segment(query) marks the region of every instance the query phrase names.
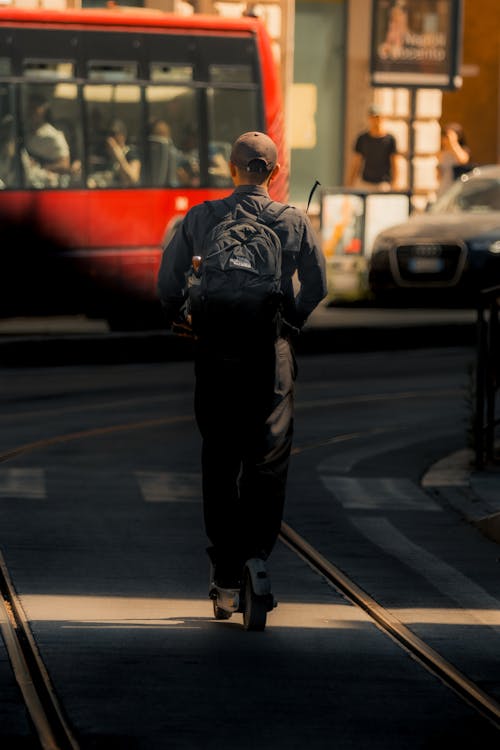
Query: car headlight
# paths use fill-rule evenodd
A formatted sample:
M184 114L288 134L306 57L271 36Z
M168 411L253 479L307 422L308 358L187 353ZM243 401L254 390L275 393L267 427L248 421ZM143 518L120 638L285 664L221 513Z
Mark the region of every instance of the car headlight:
M488 251L494 254L500 254L500 240L493 241L490 239L475 239L468 242L471 251Z

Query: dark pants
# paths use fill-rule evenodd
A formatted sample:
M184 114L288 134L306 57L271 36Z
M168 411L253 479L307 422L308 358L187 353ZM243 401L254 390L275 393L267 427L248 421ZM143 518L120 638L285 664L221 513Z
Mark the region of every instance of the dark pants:
M204 514L206 531L212 545L211 556L216 563L217 576L222 569L229 576L237 576L246 560L252 556L268 557L278 537L283 511L286 483L293 431L295 360L289 341L281 338L252 356L238 357L218 356L208 350L199 349L196 359L195 413L202 440L202 467Z

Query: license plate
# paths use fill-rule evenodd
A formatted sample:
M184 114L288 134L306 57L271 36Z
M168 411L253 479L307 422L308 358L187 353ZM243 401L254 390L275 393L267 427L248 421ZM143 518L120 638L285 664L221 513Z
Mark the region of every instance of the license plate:
M409 270L414 273L438 273L442 271L444 267L444 262L442 258L436 257L417 257L415 258L410 258L408 264Z

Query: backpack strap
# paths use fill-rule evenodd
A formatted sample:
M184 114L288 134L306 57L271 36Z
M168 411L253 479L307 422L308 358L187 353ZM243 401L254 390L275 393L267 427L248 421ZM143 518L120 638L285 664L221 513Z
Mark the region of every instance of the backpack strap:
M216 203L209 200L203 201L209 212L211 220L204 238L202 241L202 246L199 253L204 259L206 255L206 246L211 232L225 219L227 219L232 216L232 208L228 205L224 199L221 201Z
M255 218L265 224L270 223L274 223L290 206L287 204L281 204L275 201L271 200L268 203ZM204 202L211 214L219 221L234 213L233 212L234 208L232 208L226 203L225 199L223 199L215 204L214 201L206 201Z
M278 219L290 206L287 204L281 204L271 200L258 215L257 219L266 225L275 223Z

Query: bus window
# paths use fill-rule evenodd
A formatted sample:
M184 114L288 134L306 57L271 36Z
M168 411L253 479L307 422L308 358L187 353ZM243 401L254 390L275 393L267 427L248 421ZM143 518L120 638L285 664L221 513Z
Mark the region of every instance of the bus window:
M241 133L258 128L259 121L258 116L257 97L255 91L247 89L209 88L207 92L209 133L209 185L213 187L228 187L232 185L230 176L228 163L231 150L231 145Z
M1 83L0 86L0 190L19 187L19 173L17 157L16 123L14 105L14 87L10 84Z
M82 134L80 108L76 84L62 82L54 85L40 84L27 84L22 90L21 102L22 110L22 127L24 138L24 145L21 155L26 183L28 187L41 188L67 188L80 185L81 181Z
M159 117L152 120L149 125L148 142L148 152L150 172L150 183L156 187L172 186L176 184L176 151L172 140L170 124L164 119Z
M141 125L143 112L140 86L130 84L105 84L99 85L89 84L84 86L85 119L88 136L87 162L86 166L87 184L88 188L130 187L141 183L142 171L141 142Z
M66 61L41 61L26 59L23 63L23 73L26 79L47 80L60 80L74 78L74 63Z
M175 82L179 83L188 82L193 80L193 65L157 63L151 63L150 68L150 77L152 82L157 83L170 83Z
M186 128L179 140L179 147L177 156L176 173L177 185L185 187L197 187L201 185L199 147L199 136L196 121L193 120Z
M155 282L165 240L175 230L181 215L197 202L219 198L231 190L228 166L231 144L242 131L267 129L279 143L281 160L285 162L282 111L279 76L272 59L271 43L263 26L251 18L204 18L196 13L188 17L137 9L126 19L122 9L101 11L67 8L62 12L32 6L25 12L0 2L0 56L0 211L7 226L10 219L27 227L40 252L46 248L54 264L37 263L37 272L28 279L30 294L21 294L14 283L2 308L15 315L76 312L108 319L112 329L163 325ZM272 197L283 202L287 200L287 165L272 186ZM71 294L67 294L68 285L59 282L71 274Z
M5 77L12 75L12 66L10 58L0 57L0 76Z
M240 83L247 84L253 82L252 69L250 65L217 65L213 64L209 66L209 80L213 83L217 83L236 84Z
M146 87L146 100L148 104L150 126L148 144L151 183L156 186L200 186L200 164L198 135L197 98L195 89L181 86L159 86Z
M133 82L137 80L137 73L138 67L136 62L107 62L88 61L88 79L94 82Z

